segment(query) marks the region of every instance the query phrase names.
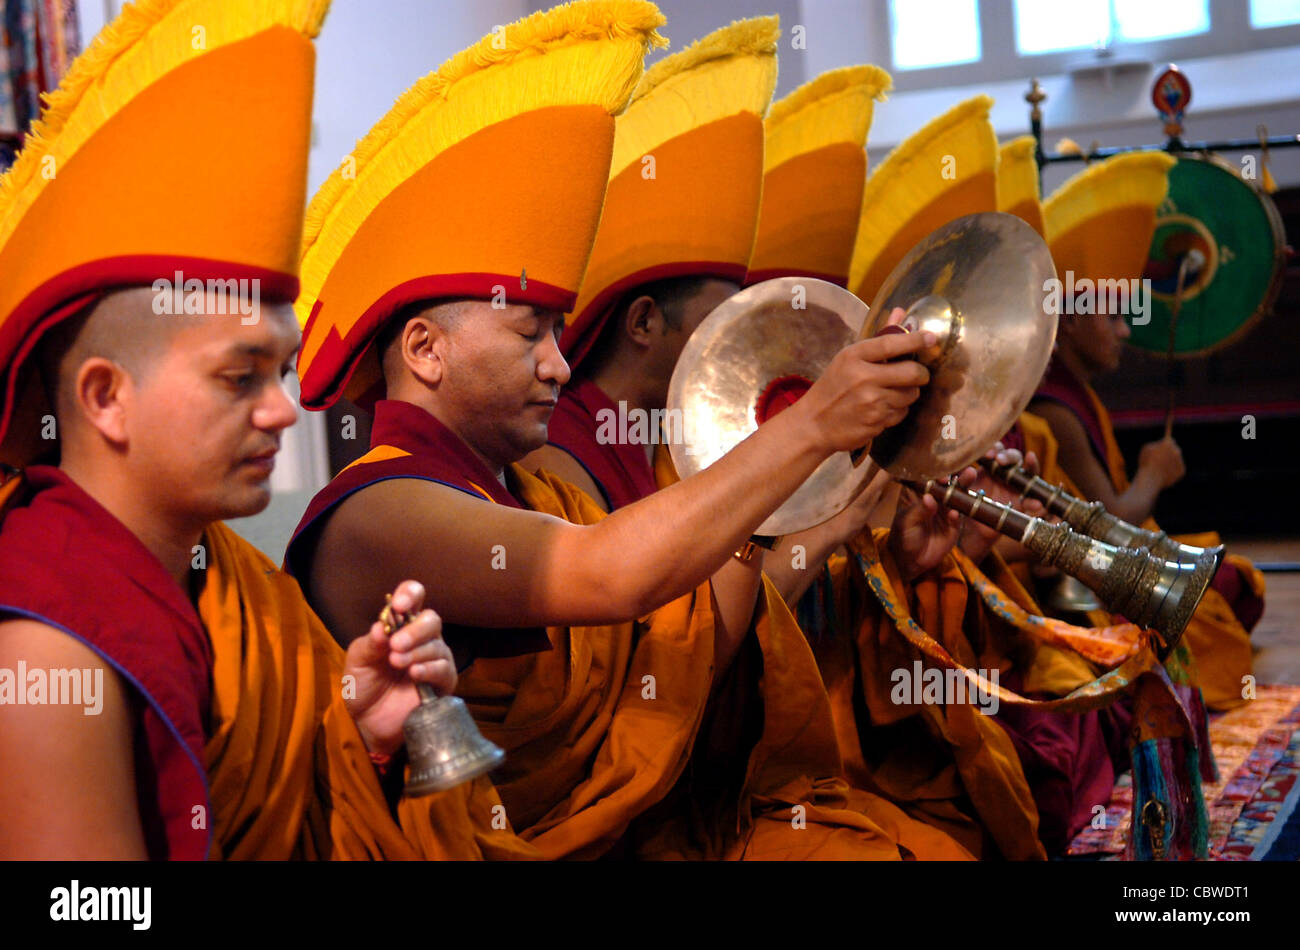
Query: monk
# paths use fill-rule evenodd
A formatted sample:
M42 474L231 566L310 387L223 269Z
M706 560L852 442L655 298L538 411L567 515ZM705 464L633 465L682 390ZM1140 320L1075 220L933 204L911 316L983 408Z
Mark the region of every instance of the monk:
M1112 476L1103 426L1110 422L1093 408L1089 383L1095 376L1115 372L1119 367L1124 341L1132 335L1124 315L1070 315L1060 320L1054 359L1029 410L1047 421L1059 445L1058 463L1087 499L1101 501L1112 514L1135 525L1150 519L1160 492L1182 480L1186 470L1180 448L1170 436L1142 446L1134 478L1123 487Z
M1123 316L1102 315L1062 317L1055 356L1025 417L1027 445L1032 442L1055 460L1044 475L1085 499L1101 501L1115 515L1151 530L1159 530L1151 514L1160 491L1179 481L1185 472L1180 449L1171 437L1143 445L1135 475L1130 482L1108 413L1090 383L1097 375L1117 369L1123 340L1131 334ZM1195 661L1195 673L1207 705L1214 710L1232 709L1244 702L1253 659L1249 634L1264 611L1264 582L1262 574L1246 559L1229 552L1183 635ZM1177 536L1184 543L1205 547L1220 543L1216 533Z
M718 120L718 135L737 127L759 132L755 103L771 95L779 30L774 17L741 21L653 67L638 84L637 24L623 23L559 42L553 32L573 22L543 12L520 22L502 51L489 38L407 93L358 148L357 176L329 180L309 209L299 313L306 326L299 366L304 405L321 409L341 393L374 405L371 451L343 472L312 502L289 548L286 563L341 640L391 571L440 581L432 597L461 671L458 688L487 737L505 748L507 761L492 776L516 830L549 857L969 857L954 841L843 781L825 694L811 656L775 592L762 583L750 534L828 454L899 418L927 375L921 367L881 362L924 344L921 340L875 340L850 347L804 399L696 478L607 516L582 492L547 472L531 474L515 463L541 444L569 369L557 344L589 260L615 156L629 160L613 133L630 95L679 103L686 69L751 79L748 90L678 114ZM681 169L678 146L643 141L658 160L656 186L672 194ZM499 121L460 135L480 96ZM510 195L508 215L485 221L482 202ZM399 163L386 144L399 127L408 130Z
M391 585L393 606L415 618L390 636L368 616L345 655L305 603L295 583L220 521L262 511L281 435L297 414L282 385L301 338L292 313L309 135L315 36L326 4L223 3L220 17L200 4L129 6L72 67L0 190L0 350L2 455L10 470L0 492L0 760L12 764L0 785L0 857L94 859L536 857L538 853L513 835L487 779L422 799L402 795L402 726L422 681L446 693L457 685L451 654L419 583ZM208 26L201 50L174 41L198 16ZM230 131L231 149L211 150L211 128Z
M152 289L112 292L47 338L40 358L60 429L57 465L31 465L7 486L0 543L0 669L95 671L94 712L77 704L6 705L0 720L0 754L29 766L9 774L0 792L0 852L7 857L131 858L417 856L421 833L441 842L450 857L477 853L468 790L448 793L426 813L422 832L410 804L410 840L391 816L372 760L386 761L401 750L403 721L417 701L414 680L451 692L457 677L435 613L421 608L425 590L417 583L395 584L394 605L417 619L389 638L378 623L367 624L344 657L292 583L217 519L253 515L269 502L268 481L281 433L297 416L282 387L299 335L287 304L265 306L255 327L229 314L160 318L151 311ZM262 704L293 696L300 705L273 719ZM289 657L287 666L268 665L263 650ZM488 831L490 800L478 819ZM316 781L339 800L318 796Z
M608 198L575 321L560 341L575 368L549 427L549 444L523 461L524 467L561 473L602 506L618 509L678 480L659 432L643 430L643 438L610 439L604 420L628 416L654 419L665 408L672 369L691 332L736 284L723 278L720 260L748 265L748 277L799 276L846 283L867 163L862 148L874 100L889 78L872 66L826 73L773 106L764 123L767 142L780 159L767 159L755 240L749 241L756 208L743 200L743 182L759 191L759 165L737 161L743 149L689 149L675 162L674 215L663 215L660 196L633 185ZM1002 711L1019 726L1010 732L968 707L931 715L891 700L894 670L912 668L913 651L889 625L843 546L862 540L898 570L898 590L945 592L913 604L933 632L960 657L992 622L982 616L951 551L960 536L963 552L982 562L997 534L939 511L933 499L908 495L894 508L893 530L873 537L867 525L889 477L883 473L842 512L819 526L782 538L764 557L764 573L804 625L832 693L837 733L853 784L884 791L915 816L945 829L974 853L1041 857L1040 836L1053 853L1063 850L1072 829L1091 818L1091 804L1106 799L1115 774L1108 756L1088 732L1089 749L1075 759L1077 717ZM1052 682L1034 675L1030 686L1071 688L1093 677L1086 663L1061 657L1069 678ZM1018 632L1000 629L1001 657L1015 653L1022 668L1029 651ZM634 280L636 263L650 273L679 273L608 294ZM708 230L690 220L690 209L707 200L713 212ZM704 189L718 165L725 167L728 190ZM638 101L619 120L619 128L641 121L645 107ZM679 132L676 144L706 135L707 127ZM851 632L859 629L871 648L851 649ZM1000 486L983 478L979 486L997 496ZM1011 676L1012 663L1001 659L999 673ZM1021 460L1019 453L1003 453L1001 461ZM966 485L977 477L974 470L961 474Z

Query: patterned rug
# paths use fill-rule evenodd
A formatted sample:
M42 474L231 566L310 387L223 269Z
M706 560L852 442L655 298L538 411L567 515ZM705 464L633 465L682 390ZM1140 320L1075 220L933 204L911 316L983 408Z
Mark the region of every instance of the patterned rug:
M1210 737L1220 775L1219 781L1202 785L1209 818L1209 860L1300 860L1300 695L1300 686L1258 686L1256 698L1237 710L1211 716ZM1128 834L1132 797L1131 773L1125 773L1118 779L1105 813L1104 827L1087 827L1072 841L1067 856L1121 861Z

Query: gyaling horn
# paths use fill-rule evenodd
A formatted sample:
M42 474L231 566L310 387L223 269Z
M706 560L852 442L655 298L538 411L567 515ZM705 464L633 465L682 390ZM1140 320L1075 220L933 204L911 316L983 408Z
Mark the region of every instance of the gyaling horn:
M1188 562L1165 560L1142 548L1121 547L1077 533L1066 524L1053 524L988 498L983 491L973 492L954 483L942 484L929 480L919 489L946 505L1018 541L1043 562L1073 576L1093 590L1108 609L1145 628L1155 629L1165 641L1162 659L1176 645L1217 570L1222 554L1221 550L1206 550L1199 558Z
M1028 472L1020 465L1002 465L992 459L982 458L979 463L997 478L1019 493L1021 498L1031 498L1043 504L1049 512L1065 521L1076 531L1118 547L1149 549L1153 555L1165 560L1196 563L1208 553L1223 554L1223 545L1208 549L1179 543L1163 531L1153 532L1127 522L1108 512L1100 501L1086 502L1070 494L1061 487Z

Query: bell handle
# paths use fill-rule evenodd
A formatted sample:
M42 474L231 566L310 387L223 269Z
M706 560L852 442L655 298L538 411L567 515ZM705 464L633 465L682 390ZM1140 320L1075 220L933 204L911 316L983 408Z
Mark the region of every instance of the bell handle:
M390 636L411 621L412 617L408 614L392 609L392 594L385 594L386 603L380 614L379 619L384 628L384 632ZM440 698L439 694L430 684L419 681L415 681L420 703L425 704L433 702Z

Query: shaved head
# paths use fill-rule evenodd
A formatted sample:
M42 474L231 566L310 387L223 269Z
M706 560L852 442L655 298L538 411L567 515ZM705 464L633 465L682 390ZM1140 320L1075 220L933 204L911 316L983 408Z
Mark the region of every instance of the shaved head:
M60 424L68 423L75 414L70 412L77 370L87 359L98 357L112 361L122 367L137 384L144 382L159 356L166 352L179 330L199 325L204 318L197 315L155 313L152 304L155 294L149 287L133 287L111 292L79 314L63 321L45 334L40 344L38 358L48 399Z
M451 333L461 324L463 316L473 302L469 300L442 300L438 301L421 301L404 307L383 326L375 338L376 351L379 355L386 383L390 388L406 376L406 371L399 343L405 327L410 320L417 317L425 317L436 323L444 332Z

